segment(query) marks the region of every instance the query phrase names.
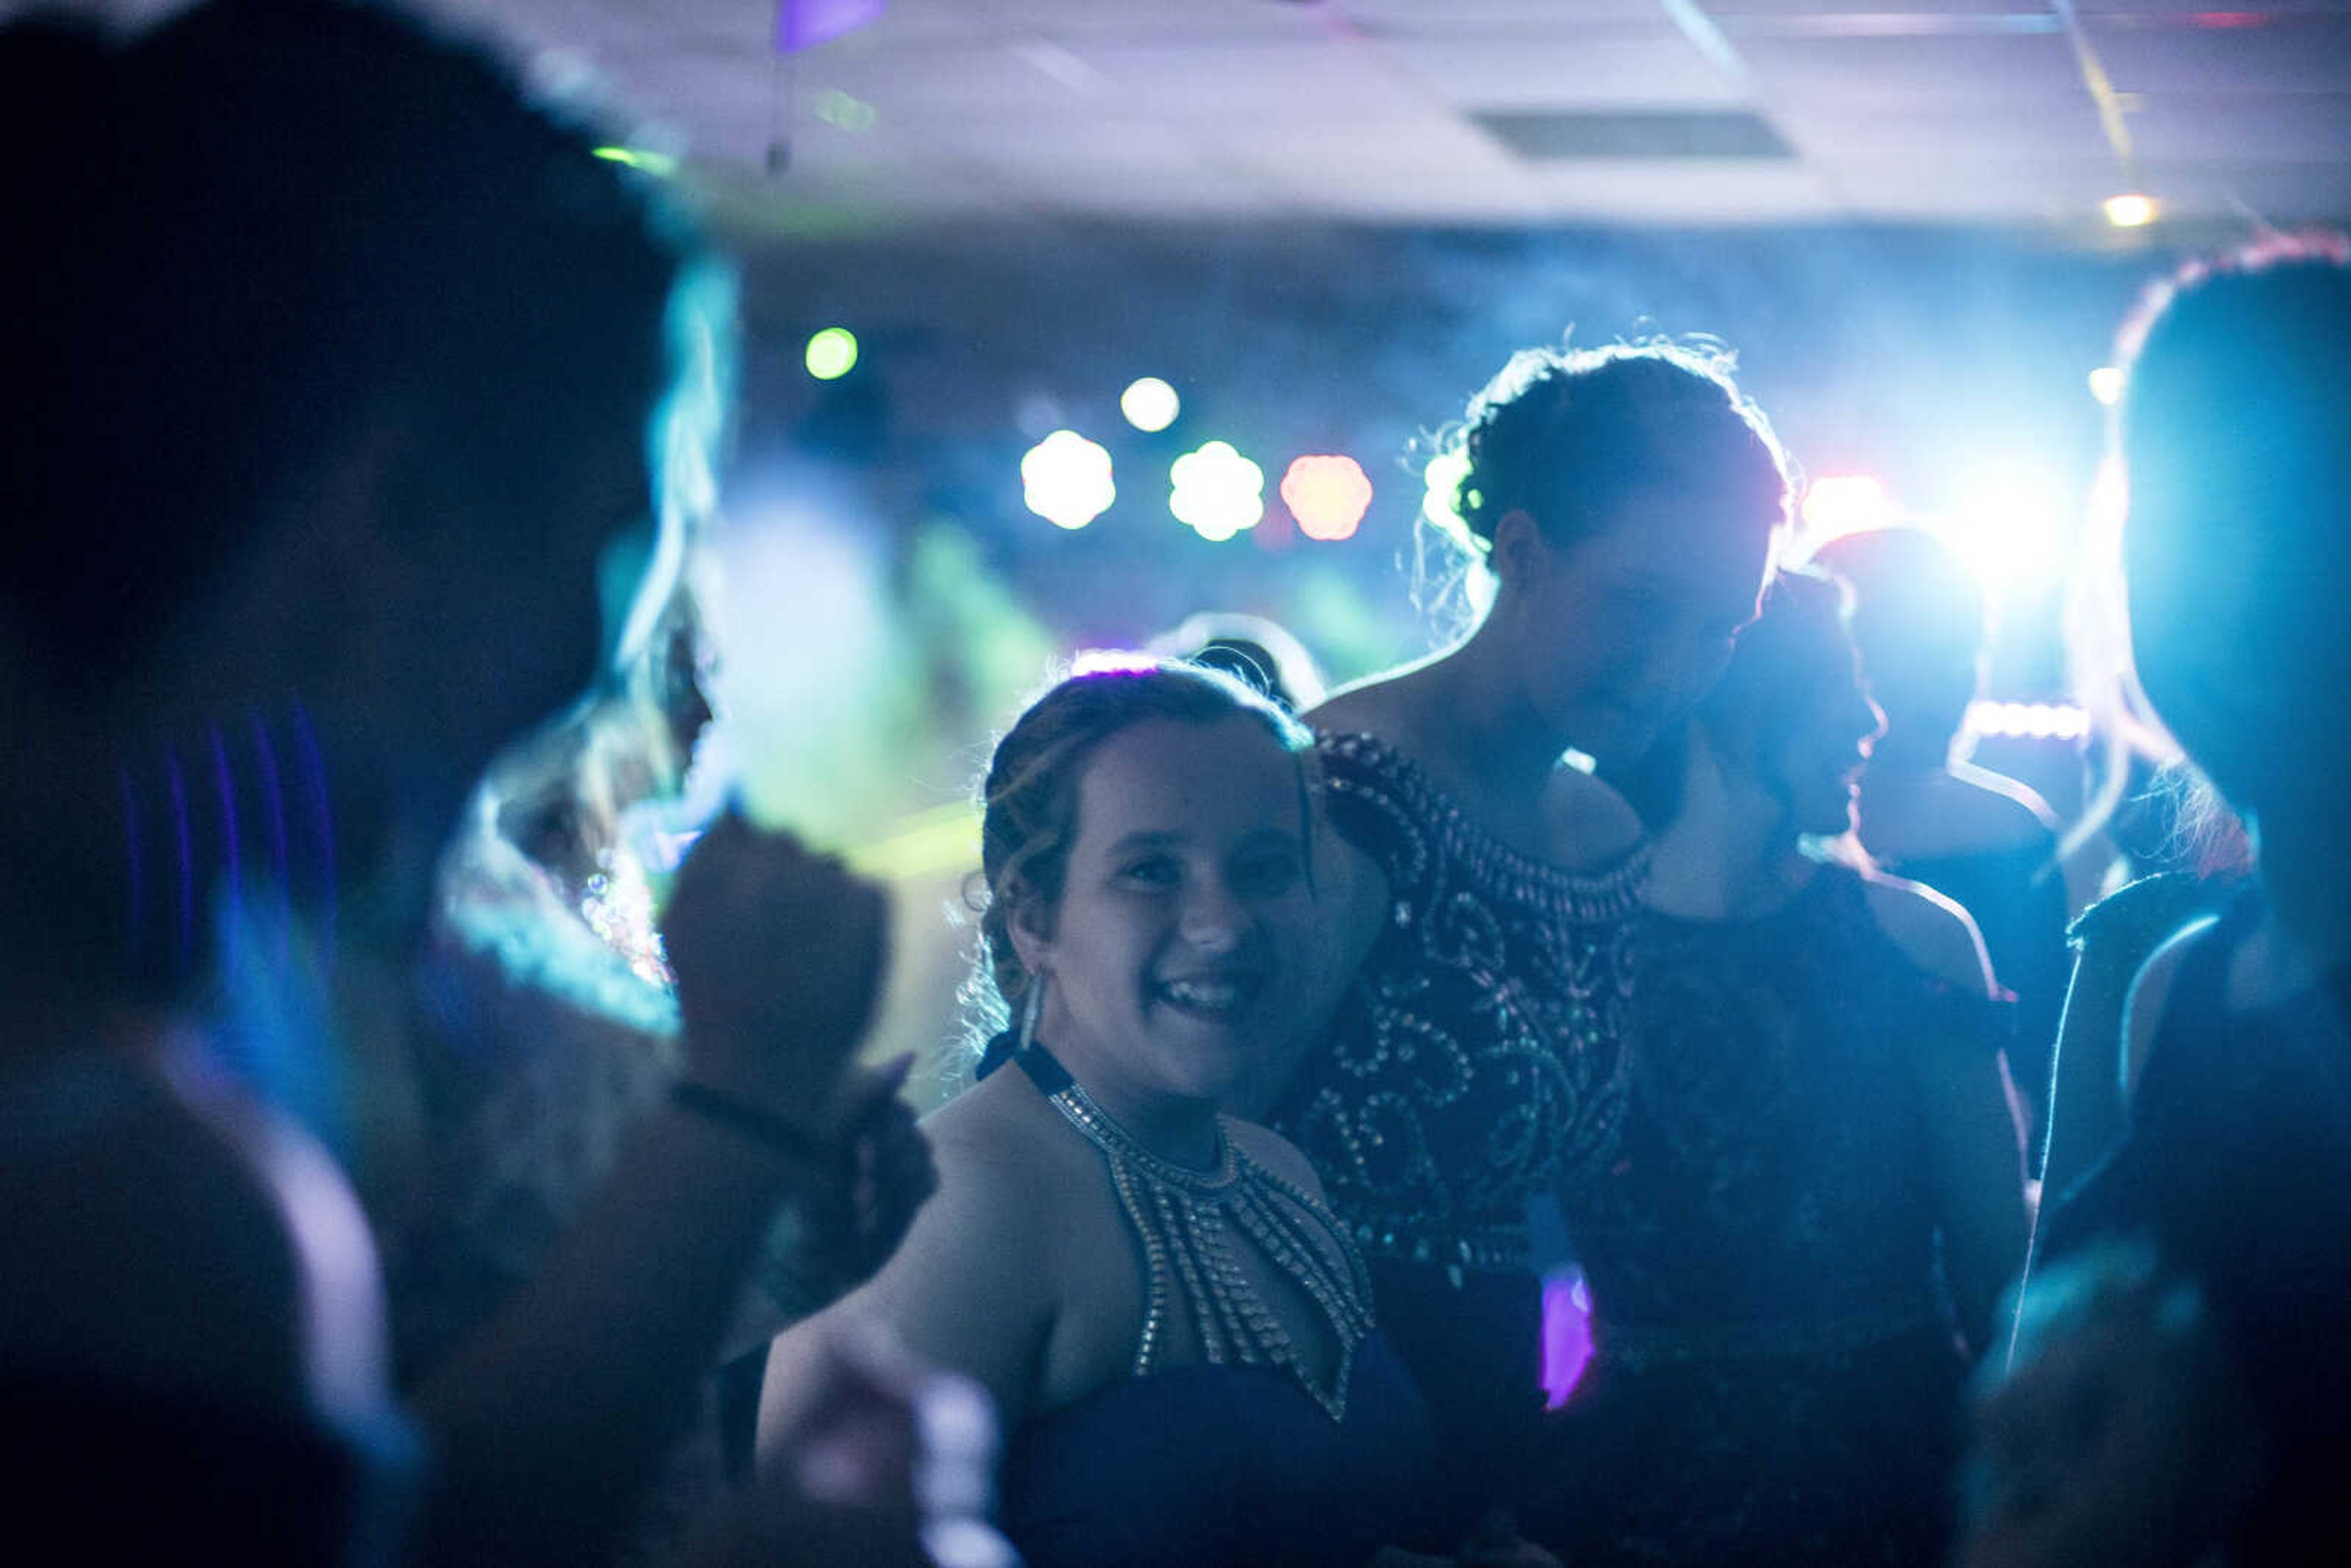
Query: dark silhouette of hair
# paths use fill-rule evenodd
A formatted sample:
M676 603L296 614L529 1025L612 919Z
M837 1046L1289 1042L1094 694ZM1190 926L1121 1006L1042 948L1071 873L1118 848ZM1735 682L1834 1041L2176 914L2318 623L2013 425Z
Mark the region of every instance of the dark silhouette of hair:
M1183 663L1163 663L1078 674L1060 682L1029 706L998 745L982 786L982 873L987 896L980 914L982 985L973 988L983 1035L1018 1011L1027 999L1031 978L1018 955L1009 928L1024 904L1057 907L1078 822L1080 784L1090 759L1102 745L1127 728L1159 719L1206 726L1238 716L1254 719L1286 750L1303 755L1312 745L1310 733L1264 695L1220 671Z
M1658 487L1719 499L1726 527L1751 527L1761 535L1785 523L1789 500L1787 461L1763 414L1735 387L1727 356L1709 350L1662 341L1573 350L1521 350L1472 402L1457 440L1468 468L1456 497L1458 513L1480 549L1490 545L1500 518L1515 509L1530 514L1553 546L1571 544L1605 528L1628 494Z
M2135 662L2147 700L2226 797L2258 812L2282 789L2332 789L2335 777L2314 765L2340 746L2339 727L2305 702L2337 703L2351 674L2351 637L2343 632L2343 605L2351 590L2351 399L2343 378L2351 360L2351 240L2327 235L2272 237L2239 252L2192 266L2151 292L2125 334L2126 385L2117 426L2128 496L2122 552Z
M1962 727L1978 685L1978 664L1989 632L1989 610L1981 582L1950 547L1922 528L1893 527L1863 530L1831 540L1814 552L1809 565L1847 582L1854 594L1850 630L1875 695L1893 725L1932 727L1936 738L1947 747Z
M0 134L15 151L0 169L0 207L11 223L0 355L19 392L0 440L0 586L54 686L96 692L137 666L172 620L236 555L278 492L377 404L394 401L433 455L435 481L465 485L469 516L501 517L500 559L528 562L534 535L580 525L541 500L588 444L637 438L667 379L664 310L689 251L682 232L636 174L594 156L595 137L528 103L505 66L390 12L335 0L224 0L126 39L47 19L0 31ZM410 526L431 527L444 508L410 507Z
M1821 696L1823 676L1853 669L1854 653L1844 624L1848 596L1842 582L1807 571L1787 570L1775 575L1764 592L1758 618L1740 632L1723 675L1693 716L1729 766L1751 768L1804 724ZM1687 748L1678 731L1633 764L1607 774L1651 831L1663 831L1680 813Z
M0 358L18 392L0 436L0 622L18 678L131 745L133 695L182 672L172 633L245 562L268 559L306 516L302 487L325 484L371 432L398 433L361 524L413 560L448 567L449 619L479 644L450 643L432 605L400 603L397 630L423 654L475 658L477 690L538 701L506 674L507 649L551 665L559 592L583 595L572 624L593 628L586 586L542 569L650 508L653 431L688 350L672 314L699 264L686 229L642 175L596 156L597 137L531 100L498 59L390 11L339 0L219 0L131 36L48 18L0 27L0 210L9 220ZM382 767L339 775L331 819L310 734L266 731L307 678L297 647L281 671L286 692L224 692L209 748L140 744L121 777L85 780L89 821L0 830L19 888L40 883L54 906L0 920L0 938L84 984L169 999L210 971L214 883L235 881L240 852L299 905L331 904L335 865L356 864L390 810ZM342 723L363 735L381 719L475 713L474 695L392 680L343 697ZM287 626L329 645L342 606L331 583L290 584L317 601ZM454 779L487 764L487 738L447 737L436 761ZM618 457L643 456L627 495L590 493ZM280 829L265 847L256 817Z

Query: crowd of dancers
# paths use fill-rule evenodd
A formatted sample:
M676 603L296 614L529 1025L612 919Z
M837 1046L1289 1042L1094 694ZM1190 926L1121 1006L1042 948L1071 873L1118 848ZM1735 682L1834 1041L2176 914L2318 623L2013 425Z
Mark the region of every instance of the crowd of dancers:
M2272 236L2166 281L2129 324L2115 449L2128 502L2099 559L2128 655L2087 659L2103 731L2179 754L2207 783L2204 848L2081 918L2070 998L2056 824L2032 792L1953 758L1984 641L1983 605L1934 539L1892 529L1786 560L1791 464L1721 358L1666 344L1521 353L1468 407L1458 507L1492 603L1447 651L1296 708L1268 661L1144 658L1061 679L1008 724L981 785L980 1049L967 1089L919 1126L898 1097L909 1065L861 1060L888 959L882 892L785 835L720 815L682 864L661 916L662 1006L633 1020L537 984L566 941L626 966L580 925L615 790L674 790L707 712L691 560L726 398L726 277L665 200L486 53L385 10L314 0L217 0L127 36L40 20L0 29L0 107L13 287L0 354L26 394L0 460L0 1429L13 1554L94 1562L1219 1564L2262 1564L2351 1560L2334 1481L2351 1452L2351 820L2335 798L2351 674L2351 249L2335 236ZM1594 1351L1571 1397L1543 1361L1570 1276Z

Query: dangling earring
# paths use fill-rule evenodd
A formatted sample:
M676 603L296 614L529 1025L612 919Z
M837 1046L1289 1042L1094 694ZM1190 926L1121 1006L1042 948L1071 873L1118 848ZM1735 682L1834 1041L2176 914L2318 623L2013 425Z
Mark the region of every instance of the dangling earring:
M1047 977L1041 970L1032 973L1025 993L1018 1025L1017 1050L1026 1051L1033 1046L1036 1028L1041 1009L1041 1001Z

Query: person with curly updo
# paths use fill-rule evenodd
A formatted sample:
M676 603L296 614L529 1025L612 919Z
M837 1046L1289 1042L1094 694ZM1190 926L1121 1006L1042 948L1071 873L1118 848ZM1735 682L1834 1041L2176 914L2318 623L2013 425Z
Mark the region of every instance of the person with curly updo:
M2053 1051L2066 988L2068 898L2053 812L2027 785L1967 760L1966 716L1978 690L1991 615L1982 583L1948 544L1922 528L1890 527L1864 530L1829 541L1813 553L1810 564L1848 583L1855 598L1851 627L1869 690L1886 721L1862 780L1857 831L1861 843L1882 871L1933 888L1959 904L1978 924L2000 986L2016 998L2015 1024L2008 1056L2011 1082L2032 1113L2031 1147L2036 1169L2047 1130Z
M1458 510L1495 596L1474 632L1438 655L1349 688L1311 711L1333 828L1322 862L1326 937L1319 1004L1333 1009L1278 1092L1276 1123L1309 1155L1369 1261L1382 1318L1430 1402L1453 1521L1464 1530L1511 1490L1542 1404L1539 1281L1528 1207L1607 1159L1625 1100L1621 1035L1632 978L1625 943L1647 863L1639 821L1613 790L1571 763L1570 750L1605 761L1636 757L1709 688L1751 616L1789 503L1788 468L1766 420L1734 385L1724 360L1679 346L1523 352L1472 402L1459 442Z
M1029 1565L1361 1565L1418 1530L1415 1502L1429 1467L1424 1415L1411 1383L1375 1330L1361 1260L1299 1151L1271 1131L1219 1113L1238 1076L1298 1028L1297 1001L1317 922L1303 729L1253 689L1196 665L1155 664L1071 676L1035 702L998 744L983 789L982 985L1014 1022L987 1043L977 1083L927 1121L940 1183L895 1257L867 1287L775 1342L762 1417L781 1426L803 1405L810 1356L831 1324L883 1323L916 1354L977 1379L993 1397L1008 1437L1000 1524Z

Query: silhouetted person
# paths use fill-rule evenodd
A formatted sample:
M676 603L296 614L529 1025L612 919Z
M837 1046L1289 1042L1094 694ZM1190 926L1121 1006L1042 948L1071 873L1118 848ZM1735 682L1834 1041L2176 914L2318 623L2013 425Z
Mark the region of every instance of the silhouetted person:
M1823 546L1813 564L1850 584L1855 597L1851 623L1869 691L1886 720L1862 781L1856 829L1865 850L1887 873L1933 887L1968 909L1981 934L1997 981L2017 998L2010 1073L2032 1116L2035 1165L2046 1120L2052 1056L2069 971L2065 933L2069 912L2053 814L2033 791L2020 782L1976 766L1959 755L1969 705L1977 695L1987 630L1985 597L1972 573L1949 548L1921 528L1896 528L1851 534Z
M373 1541L344 1437L388 1419L373 1248L340 1172L250 1087L280 1095L345 1147L388 1227L418 1173L393 1162L416 1106L336 1091L350 1061L445 1030L419 967L439 852L493 752L639 651L601 648L594 568L609 537L651 515L676 528L653 455L674 455L672 393L708 371L712 323L689 298L702 266L688 232L580 126L528 103L507 68L381 9L293 0L224 0L119 40L42 21L0 31L0 129L21 155L0 169L10 226L0 360L16 394L0 436L0 986L1 1368L10 1450L38 1449L59 1404L121 1413L122 1450L11 1509L25 1542L69 1529L78 1559L152 1561L159 1535L188 1560L325 1562ZM621 1132L609 1179L533 1275L403 1390L429 1452L420 1515L425 1548L449 1561L586 1562L620 1538L716 1344L778 1203L835 1171L845 1136L895 1084L851 1069L883 967L881 894L830 863L730 819L685 862L667 917L685 1087ZM183 1467L154 1462L170 1432L203 1435Z
M2172 939L2139 972L2126 1012L2145 1055L2122 1145L2047 1217L2014 1376L1992 1397L1984 1416L1980 1517L1965 1561L1977 1564L2344 1562L2351 1552L2340 1479L2351 1442L2351 819L2340 798L2351 716L2351 636L2341 610L2351 591L2351 243L2335 235L2268 241L2186 270L2155 292L2125 336L2127 382L2116 429L2129 496L2120 550L2137 692L2248 828L2256 877L2220 917Z

